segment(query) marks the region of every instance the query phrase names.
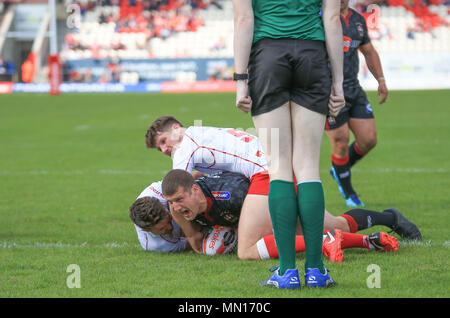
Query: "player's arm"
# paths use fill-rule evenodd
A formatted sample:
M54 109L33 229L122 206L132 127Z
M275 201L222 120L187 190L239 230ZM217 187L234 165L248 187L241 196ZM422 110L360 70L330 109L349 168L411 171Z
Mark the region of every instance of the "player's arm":
M154 235L148 232L144 231L135 225L138 236L139 241L142 248L150 252L179 252L190 249L189 245L185 238L181 238L176 242L169 242L158 235Z
M201 177L205 176L205 174L199 171L195 170L196 171L192 171L191 173L194 179L197 179Z
M365 60L369 70L378 82L378 95L380 98L380 104L385 103L388 93L388 91L383 73L383 71L380 58L377 51L374 47L370 41L369 43L361 45L359 48L360 52L364 55Z
M345 102L343 88L343 66L344 62L343 55L343 37L342 28L340 20L340 1L330 0L322 0L323 23L325 32L325 41L331 67L332 77L332 89L329 104L330 114L336 116L345 105Z
M235 73L242 74L247 72L248 63L253 39L254 20L252 4L252 0L233 0L234 14L234 57ZM238 80L236 83L236 106L246 113L250 111L252 104L251 98L248 95L248 84L247 80Z
M187 220L180 214L176 212L171 208L171 211L173 219L180 227L183 231L191 249L198 253L202 253L202 243L204 234L201 230L196 227L191 222Z

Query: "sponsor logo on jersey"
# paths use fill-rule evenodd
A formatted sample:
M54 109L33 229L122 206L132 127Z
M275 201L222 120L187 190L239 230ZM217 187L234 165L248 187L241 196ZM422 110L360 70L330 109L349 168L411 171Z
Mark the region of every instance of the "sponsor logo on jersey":
M154 187L152 186L150 186L150 190L157 194L158 195L164 198L164 195Z
M352 39L350 37L344 36L343 35L344 52L348 52L350 47L351 47Z
M358 22L354 23L356 24L356 29L358 30L360 37L363 37L364 35L364 30L362 24Z
M238 218L234 215L227 211L224 211L220 213L221 217L227 221L231 223L233 223L237 222Z
M212 194L216 200L230 200L231 196L230 192L226 191L213 191Z
M328 115L328 123L331 125L337 124L336 123L335 117L334 117L330 115L329 117Z

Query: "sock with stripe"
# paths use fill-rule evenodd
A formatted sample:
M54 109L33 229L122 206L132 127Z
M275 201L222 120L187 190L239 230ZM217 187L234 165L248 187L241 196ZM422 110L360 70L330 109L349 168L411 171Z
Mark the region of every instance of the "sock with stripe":
M342 242L341 243L341 247L342 249L351 248L365 248L369 249L370 248L370 244L368 239L368 235L353 233L342 232L343 238Z
M302 226L306 250L305 270L308 268L318 268L323 274L325 272L322 255L322 248L324 225L324 213L325 205L324 194L322 184L320 181L311 181L298 184L298 203L300 214L301 226Z
M338 157L331 153L331 161L342 188L345 194L346 198L350 197L352 195L356 194L356 193L352 186L351 181L351 169L350 171L351 166L349 162L349 154L344 158Z
M268 198L270 215L271 217L275 240L279 255L280 267L279 271L280 275L283 275L287 269L296 269L296 264L295 243L296 227L298 219L298 208L296 192L294 183L282 180L274 180L270 182L269 194Z
M363 152L358 148L356 141L355 141L349 146L348 150L349 156L349 166L351 167L360 160L367 154Z
M350 229L352 233L359 231L378 225L382 225L391 228L395 225L395 218L394 214L387 212L379 212L370 210L362 209L354 209L343 213L345 214L339 215L346 219L349 225Z
M257 242L257 248L261 259L271 259L269 258L275 259L279 257L278 250L276 244L274 235L273 234L264 237ZM295 252L297 253L305 251L304 239L302 235L296 235L295 240Z

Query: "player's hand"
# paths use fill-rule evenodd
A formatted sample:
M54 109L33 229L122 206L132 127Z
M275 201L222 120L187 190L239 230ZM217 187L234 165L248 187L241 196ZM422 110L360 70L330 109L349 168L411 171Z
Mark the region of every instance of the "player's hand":
M236 106L244 112L247 113L251 110L252 105L252 101L250 97L249 95L248 97L248 85L247 81L246 81L241 80L236 82Z
M378 91L378 96L380 99L379 104L383 104L386 100L387 99L388 91L385 81L384 80L379 82Z
M345 106L345 100L342 85L333 85L332 88L328 105L329 109L329 114L333 116L334 117L336 117L339 113Z

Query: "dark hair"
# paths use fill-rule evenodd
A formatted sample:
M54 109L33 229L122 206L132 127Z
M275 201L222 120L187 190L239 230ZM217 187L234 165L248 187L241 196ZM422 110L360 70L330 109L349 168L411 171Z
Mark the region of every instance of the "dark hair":
M178 169L174 169L167 173L162 182L162 190L163 194L168 196L173 195L177 191L180 186L186 191L190 193L192 185L195 184L195 180L191 174L184 170Z
M175 117L171 116L164 116L157 118L151 125L148 129L146 135L146 146L149 148L155 148L155 139L157 135L163 132L168 131L171 127L175 123L180 125L180 127L184 127L183 126Z
M168 213L163 205L157 198L153 197L143 197L136 200L130 208L129 216L133 223L142 228L148 228L155 225L165 218Z

